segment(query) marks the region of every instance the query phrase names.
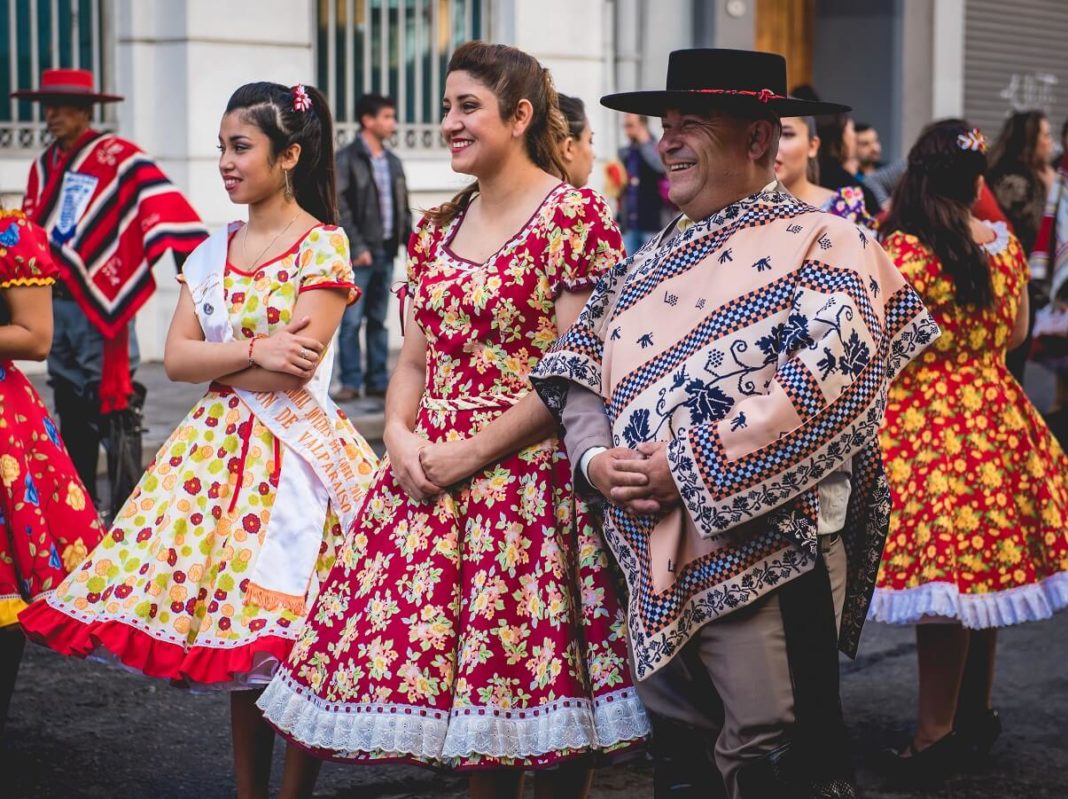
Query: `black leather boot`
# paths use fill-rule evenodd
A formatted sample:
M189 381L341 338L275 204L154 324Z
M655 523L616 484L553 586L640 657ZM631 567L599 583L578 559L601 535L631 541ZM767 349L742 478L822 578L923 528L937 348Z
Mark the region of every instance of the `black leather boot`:
M740 768L738 775L738 785L743 799L855 799L858 795L854 782L847 777L820 776L814 773L811 766L795 747L788 743Z
M726 799L727 795L722 779L711 757L704 733L659 716L651 716L653 734L650 748L654 764L654 799Z

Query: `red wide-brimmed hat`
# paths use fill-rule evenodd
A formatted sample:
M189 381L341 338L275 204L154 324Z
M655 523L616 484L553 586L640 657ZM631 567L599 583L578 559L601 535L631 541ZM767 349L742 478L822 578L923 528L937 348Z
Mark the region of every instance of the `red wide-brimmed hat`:
M39 89L24 89L11 92L11 97L35 101L64 100L76 99L102 103L122 101L122 96L97 92L94 89L93 75L89 70L77 69L46 69L42 74Z

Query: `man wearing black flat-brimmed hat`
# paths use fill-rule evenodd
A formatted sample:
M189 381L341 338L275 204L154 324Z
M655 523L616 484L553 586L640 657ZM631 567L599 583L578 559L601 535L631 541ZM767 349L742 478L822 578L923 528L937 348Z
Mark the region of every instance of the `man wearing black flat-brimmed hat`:
M77 470L97 506L101 506L96 480L98 454L102 439L107 452L111 510L116 512L140 475L140 425L137 407L143 400L143 389L131 382L138 355L132 318L155 290L151 267L169 248L179 265L208 233L195 211L149 156L131 142L90 128L93 104L122 101L123 97L94 90L92 73L79 69L50 69L44 71L38 88L13 91L12 97L41 102L52 143L32 165L22 210L47 231L61 279L53 289L54 334L47 367L63 438Z
M799 202L775 182L773 170L782 116L822 114L847 108L786 97L785 61L775 54L725 50L684 50L671 53L666 90L631 92L601 98L609 109L662 117L664 132L658 147L670 180L670 198L684 213L636 254L603 277L579 319L535 369L533 382L546 404L560 415L578 483L606 498L605 534L629 585L628 629L639 694L653 715L692 731L666 747L670 768L657 767L657 792L750 799L855 796L838 688L837 648L855 654L888 525L889 501L877 436L888 384L901 368L939 334L936 325L875 240L854 225ZM712 757L691 743L705 740Z

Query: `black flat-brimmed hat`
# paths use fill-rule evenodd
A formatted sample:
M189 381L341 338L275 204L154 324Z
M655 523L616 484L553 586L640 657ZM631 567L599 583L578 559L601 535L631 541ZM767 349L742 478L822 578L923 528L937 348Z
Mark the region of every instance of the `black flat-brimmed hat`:
M652 116L662 116L669 110L696 112L718 109L730 110L765 109L780 117L833 114L850 111L850 107L842 104L804 100L787 96L786 62L782 55L772 53L727 49L687 49L670 52L666 89L617 93L601 97L601 104L613 110Z

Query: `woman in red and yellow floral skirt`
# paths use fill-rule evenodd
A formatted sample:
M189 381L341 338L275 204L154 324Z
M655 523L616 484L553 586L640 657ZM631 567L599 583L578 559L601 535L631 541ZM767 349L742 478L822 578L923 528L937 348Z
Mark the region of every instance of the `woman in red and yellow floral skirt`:
M0 433L0 593L0 726L2 730L25 640L18 623L18 615L32 600L48 596L100 541L104 530L45 406L26 377L11 362L15 359L43 360L51 344L51 287L57 275L45 233L20 212L0 210Z
M997 627L1043 619L1068 605L1068 459L1005 365L1005 351L1023 340L1027 326L1027 268L1023 249L1002 223L980 223L969 212L985 167L984 142L979 132L947 125L925 131L909 154L909 170L894 196L885 247L938 321L943 334L921 358L909 365L891 388L882 440L895 506L870 614L876 621L917 625L919 665L919 725L912 743L899 754L898 766L910 773L942 771L966 750L986 752L1000 731L1000 722L990 703Z

